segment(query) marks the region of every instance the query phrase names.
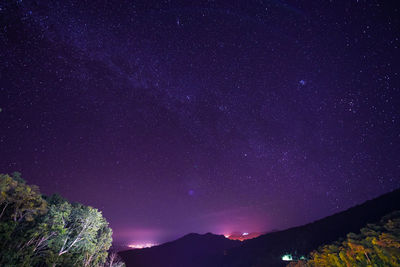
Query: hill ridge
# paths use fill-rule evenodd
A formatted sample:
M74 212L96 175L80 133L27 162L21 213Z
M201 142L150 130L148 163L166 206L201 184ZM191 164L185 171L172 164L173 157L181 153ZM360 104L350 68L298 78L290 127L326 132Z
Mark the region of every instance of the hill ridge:
M281 255L288 253L304 255L324 244L330 243L344 237L350 232L357 232L368 223L374 223L378 221L385 215L396 210L400 210L400 188L364 202L355 206L328 216L303 225L264 234L256 238L242 241L229 240L222 235L190 233L176 240L165 243L155 247L139 250L127 250L119 253L129 267L170 267L212 267L285 266L286 262L281 261Z

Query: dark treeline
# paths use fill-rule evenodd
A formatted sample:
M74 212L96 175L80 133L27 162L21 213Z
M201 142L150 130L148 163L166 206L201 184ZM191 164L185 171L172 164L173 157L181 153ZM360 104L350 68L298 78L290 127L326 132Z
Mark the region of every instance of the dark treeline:
M361 229L359 234L353 233L349 233L346 238L327 245L322 246L310 253L307 259L291 262L287 267L299 267L336 266L340 267L357 266L400 266L400 212L396 211L385 216L381 219L379 223L369 224L365 227Z
M353 233L349 233L345 239L337 241L331 244L322 246L310 253L308 259L301 260L290 263L287 267L298 267L307 266L311 267L326 266L336 266L340 267L357 266L400 266L400 212L397 211L383 217L379 223L369 224L365 227L361 229L359 234Z
M121 267L125 265L113 254L108 252L112 242L112 231L101 212L94 208L77 203L70 203L59 195L45 196L41 194L37 186L26 184L19 173L13 173L12 175L0 174L0 266L72 266Z
M380 196L348 209L305 225L291 228L282 231L272 232L244 242L242 246L228 250L225 262L223 266L229 267L266 266L285 266L289 263L282 258L286 255L291 255L294 259L298 259L303 256L310 259L312 258L310 253L325 245L333 244L338 240L344 240L349 233L361 234L361 230L371 224L384 225L379 221L390 213L395 217L397 213L392 213L400 210L400 189L398 189ZM395 236L399 241L400 237L398 231ZM341 265L326 265L322 264L321 266L343 266ZM367 265L343 265L346 266L368 266ZM390 265L371 265L374 266L392 266ZM390 249L395 256L395 250ZM384 233L381 229L379 233ZM390 219L394 222L394 218Z

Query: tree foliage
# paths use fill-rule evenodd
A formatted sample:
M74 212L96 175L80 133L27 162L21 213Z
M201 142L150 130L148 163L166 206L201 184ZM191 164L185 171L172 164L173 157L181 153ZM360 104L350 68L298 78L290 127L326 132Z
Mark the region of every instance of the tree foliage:
M86 267L93 266L124 266L113 254L108 257L108 253L112 240L112 230L108 227L108 223L97 209L77 203L71 203L56 194L50 197L41 196L38 186L27 185L18 172L12 175L0 174L0 266L82 266Z
M46 210L46 201L42 199L38 186L28 186L22 178L21 178L19 173L13 173L12 176L5 174L0 174L0 204L1 208L0 215L0 219L4 216L10 217L15 222L20 222L23 220L32 221L35 215L45 214Z
M400 212L397 211L382 218L378 224L369 224L364 228L361 229L359 234L349 233L345 240L336 242L332 244L326 245L311 253L308 261L303 261L296 263L291 263L291 266L336 266L340 267L359 266L400 266Z

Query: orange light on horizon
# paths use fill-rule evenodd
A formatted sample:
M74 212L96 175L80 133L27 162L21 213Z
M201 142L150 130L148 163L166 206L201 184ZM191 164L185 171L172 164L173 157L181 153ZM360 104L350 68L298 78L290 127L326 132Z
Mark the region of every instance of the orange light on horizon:
M231 234L224 234L224 237L231 240L237 240L242 241L255 238L263 234L264 233L258 232L251 233L247 232L235 232Z

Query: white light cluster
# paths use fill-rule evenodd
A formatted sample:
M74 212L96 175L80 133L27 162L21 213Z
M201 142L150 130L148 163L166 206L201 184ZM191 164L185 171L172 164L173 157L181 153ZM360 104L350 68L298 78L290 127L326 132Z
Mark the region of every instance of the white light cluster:
M138 249L149 248L157 245L158 244L150 243L143 243L141 244L132 244L128 245L129 248Z

